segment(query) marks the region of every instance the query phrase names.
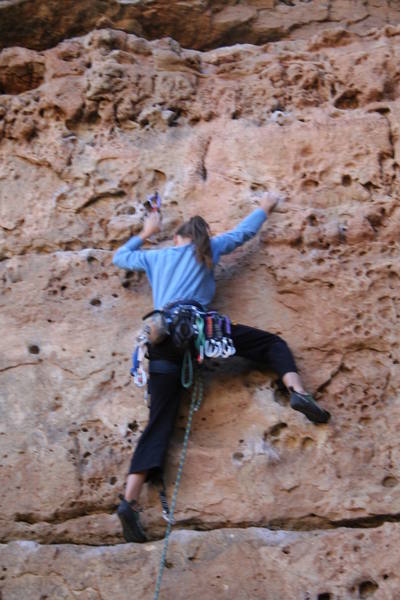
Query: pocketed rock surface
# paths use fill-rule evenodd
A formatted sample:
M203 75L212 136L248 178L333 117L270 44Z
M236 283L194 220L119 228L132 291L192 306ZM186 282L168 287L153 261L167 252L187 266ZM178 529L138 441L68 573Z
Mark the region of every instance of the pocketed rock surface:
M276 383L276 376L261 365L250 365L237 359L206 365L206 398L195 418L177 506L176 524L168 556L164 597L184 598L201 587L203 598L326 600L354 598L394 599L400 596L397 544L400 508L398 425L400 420L399 371L399 207L400 27L391 25L360 33L339 26L302 40L218 48L204 52L184 49L170 38L151 42L123 31L101 29L41 52L16 46L0 52L0 313L1 325L0 520L2 600L51 598L116 599L152 597L164 528L156 491L149 487L143 494L143 520L151 539L146 545L124 545L115 513L133 448L147 421L148 410L129 373L131 348L143 314L151 310L151 290L143 274L118 271L112 264L112 252L142 226L146 194L158 189L163 197L163 232L147 246L167 244L179 223L197 212L207 219L215 235L234 226L256 206L259 192L277 187L285 192L288 198L267 221L260 236L222 261L216 271L218 290L215 307L238 321L281 334L290 344L307 387L333 416L329 425L315 426L291 409ZM189 407L185 398L172 441L166 476L171 497Z

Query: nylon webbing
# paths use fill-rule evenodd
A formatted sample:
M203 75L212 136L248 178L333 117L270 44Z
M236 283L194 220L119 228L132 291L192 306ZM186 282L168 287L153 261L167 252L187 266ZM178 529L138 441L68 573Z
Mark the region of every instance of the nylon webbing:
M163 548L156 585L154 600L158 600L160 591L162 578L165 566L169 538L174 520L174 514L178 491L186 455L193 416L193 413L198 410L201 404L203 395L203 381L199 372L197 371L193 387L191 401L184 438L183 446L177 473L169 515L169 519L166 531Z

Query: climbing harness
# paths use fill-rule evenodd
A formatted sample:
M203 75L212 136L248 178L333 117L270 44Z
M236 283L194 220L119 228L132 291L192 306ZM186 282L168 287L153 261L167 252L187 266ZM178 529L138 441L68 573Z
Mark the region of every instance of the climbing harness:
M183 446L180 458L170 509L169 510L165 492L165 486L160 492L160 499L163 492L164 504L162 498L163 510L163 515L167 522L167 526L157 579L156 584L155 592L153 600L158 600L160 592L162 578L165 566L169 539L173 524L175 523L174 518L175 507L184 464L186 456L193 416L193 413L199 409L203 398L203 381L200 373L197 371L193 387L187 423L185 431Z
M183 352L181 379L182 386L187 389L192 385L193 377L193 359L195 355L198 365L202 364L205 358L228 358L236 352L231 335L231 323L229 317L221 315L215 311L206 311L199 303L192 301L178 301L165 306L163 310L154 310L143 317L144 325L136 338L136 347L133 353L133 362L131 370L135 384L142 388L146 383L147 377L142 363L146 355L144 348L148 343L157 344L163 341L169 335L175 347Z

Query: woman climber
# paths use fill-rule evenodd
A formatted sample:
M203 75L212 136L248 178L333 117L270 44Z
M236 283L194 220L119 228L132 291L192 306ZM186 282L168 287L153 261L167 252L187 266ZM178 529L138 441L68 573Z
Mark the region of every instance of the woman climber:
M155 310L191 304L207 309L215 293L215 282L213 269L223 254L228 254L256 235L270 212L274 210L280 198L277 193L266 193L261 198L260 205L233 230L214 237L209 237L209 225L199 216L193 217L179 228L174 237L174 246L159 249L139 250L142 243L160 230L161 220L159 212L153 211L146 217L141 233L133 237L115 252L113 263L118 267L129 270L145 271L151 284ZM151 399L149 421L139 440L131 461L125 492L117 511L121 522L125 539L129 542L145 542L146 537L139 518L139 497L144 482L149 479L160 481L169 442L178 410L181 387L180 370L183 355L171 335L158 344L148 344L149 370L149 390ZM290 407L304 414L312 423L326 423L330 417L329 412L319 407L311 395L305 391L297 371L293 356L285 341L276 335L244 325L231 323L230 337L239 356L262 363L277 373L290 395Z

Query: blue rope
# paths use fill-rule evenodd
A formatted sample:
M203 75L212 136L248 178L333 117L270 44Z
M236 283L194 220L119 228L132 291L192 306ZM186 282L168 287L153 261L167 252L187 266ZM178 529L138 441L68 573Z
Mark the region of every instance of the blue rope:
M165 566L168 544L169 538L174 520L174 514L178 491L186 456L193 416L193 413L198 410L201 404L203 396L203 381L201 375L197 372L193 388L188 418L184 438L183 446L180 459L171 505L169 517L159 569L154 597L154 600L158 600L160 591L162 578Z

